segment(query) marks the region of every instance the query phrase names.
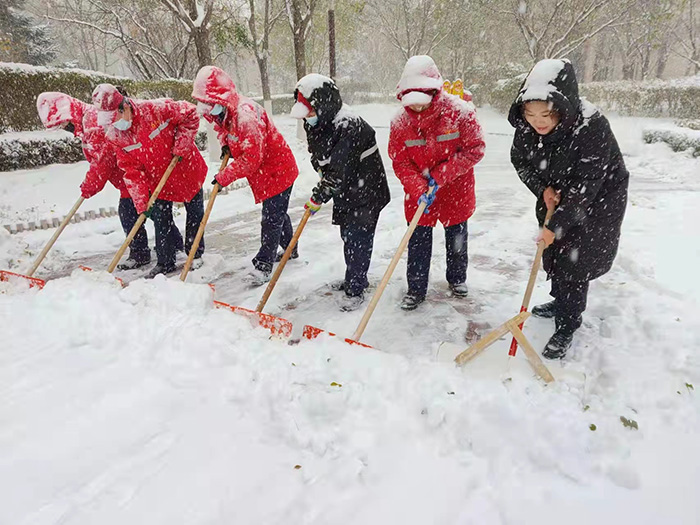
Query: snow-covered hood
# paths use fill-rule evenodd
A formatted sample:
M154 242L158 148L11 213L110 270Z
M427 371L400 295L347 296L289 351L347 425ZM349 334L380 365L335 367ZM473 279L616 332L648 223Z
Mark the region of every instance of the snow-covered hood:
M426 55L420 55L409 58L405 65L403 72L397 87L397 97L400 101L404 94L411 91L420 91L424 92L439 91L443 89L444 81L435 63L431 57Z
M37 110L43 125L48 129L57 127L68 121L74 123L76 136L82 135L82 124L83 116L89 107L89 105L81 101L66 94L58 92L43 92L37 98Z
M236 90L233 80L221 69L215 66L205 66L199 70L193 85L192 98L200 102L213 106L217 104L224 106L235 113L239 102L239 95Z
M578 85L574 69L569 60L563 59L545 59L537 63L526 77L512 106L509 113L509 122L516 128L527 124L522 113L522 104L531 101L540 101L551 102L554 108L561 116L560 127L565 130L571 128L580 112L581 102L579 95Z
M335 83L331 78L318 74L309 74L298 81L294 94L296 104L300 104L300 94L306 99L316 112L319 120L319 125L322 126L333 121L343 106L342 100L338 89Z

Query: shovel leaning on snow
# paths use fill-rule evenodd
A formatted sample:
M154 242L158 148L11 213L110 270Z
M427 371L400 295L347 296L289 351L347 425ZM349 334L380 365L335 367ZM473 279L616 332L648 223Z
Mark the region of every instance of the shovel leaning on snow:
M359 324L351 338L345 338L344 341L350 344L358 344L362 346L369 347L370 346L359 341L399 261L427 206L423 201L418 207L400 243L398 248L391 261L380 283L372 297L368 306ZM303 329L303 337L307 339L314 339L326 331L306 324ZM425 195L430 196L435 192L435 186L431 186ZM336 334L327 331L328 335L335 336Z
M9 281L13 279L24 279L29 282L29 287L36 287L43 288L46 281L33 277L34 274L43 261L46 256L84 201L86 199L81 196L76 202L67 215L66 215L58 228L41 252L26 275L19 274L7 271L0 270L0 281Z

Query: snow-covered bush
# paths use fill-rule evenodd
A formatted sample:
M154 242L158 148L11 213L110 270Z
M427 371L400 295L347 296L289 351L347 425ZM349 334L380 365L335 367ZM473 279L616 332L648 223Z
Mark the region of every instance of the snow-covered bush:
M683 119L696 119L700 113L700 76L691 77L664 81L660 80L639 81L599 82L588 83L581 86L581 93L598 106L604 109L614 111L624 115L647 117L667 117Z
M655 128L648 128L643 131L643 138L646 143L650 143L663 142L667 144L675 151L682 151L691 150L694 156L700 156L700 131L687 128L677 127L659 127Z
M139 81L122 77L117 77L92 71L31 66L25 64L0 62L0 106L3 110L0 114L0 133L11 131L25 131L41 129L41 124L36 109L36 99L39 94L46 91L59 91L84 101L90 101L92 91L97 84L105 82L124 86L132 96L143 98L169 97L188 100L192 90L192 83L188 81L173 80Z

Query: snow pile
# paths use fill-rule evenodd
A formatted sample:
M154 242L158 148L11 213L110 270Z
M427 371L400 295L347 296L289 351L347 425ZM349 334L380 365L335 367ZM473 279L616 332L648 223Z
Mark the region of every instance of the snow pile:
M0 269L12 270L18 267L22 262L26 260L26 243L16 237L11 235L4 227L0 227Z

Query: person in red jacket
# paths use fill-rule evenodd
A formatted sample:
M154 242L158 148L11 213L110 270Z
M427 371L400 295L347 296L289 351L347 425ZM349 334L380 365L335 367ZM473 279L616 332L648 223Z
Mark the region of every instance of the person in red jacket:
M467 244L467 221L475 211L475 199L473 166L483 158L485 146L480 125L476 118L473 105L445 92L442 88L443 80L433 60L427 56L414 56L408 60L397 88L397 96L404 108L392 119L388 149L395 173L403 185L406 196L404 202L406 220L411 221L421 201L428 206L409 242L407 272L408 290L401 304L403 310L413 310L424 300L427 293L432 245L432 230L439 220L445 228L447 264L446 277L452 294L456 297L467 296L466 275L468 261ZM434 192L429 195L427 190L434 185Z
M293 228L287 211L293 184L298 175L298 167L290 148L262 107L250 99L239 94L231 78L220 68L213 66L204 66L198 73L195 80L192 98L200 102L198 108L203 117L214 124L222 149L222 154L230 152L232 162L212 181L224 187L241 178L247 178L256 203L262 202L261 247L252 261L254 268L248 278L253 285L261 285L270 280L273 264L277 258L278 246L285 250L293 235ZM291 258L298 258L296 246Z
M110 84L101 84L93 91L93 103L100 110L99 123L107 126L106 137L115 150L118 167L124 171L125 186L133 199L137 214L146 213L153 221L155 226L157 263L146 278L154 278L157 274L175 272L176 251L183 249L182 237L173 220L172 202L184 202L187 213L184 248L189 252L203 216L203 196L202 187L208 168L194 142L199 125L199 119L194 105L188 102L163 99L148 101L126 98ZM181 157L152 207L148 210L148 201L174 157ZM203 238L194 257L199 260L204 250Z
M39 95L37 102L37 109L42 122L47 129L63 128L82 140L82 149L89 166L88 172L80 186L82 198L88 199L100 192L108 181L120 192L119 215L123 230L127 236L136 222L137 216L133 202L123 181L123 171L117 167L115 152L107 143L104 133L104 129L97 124L97 109L64 93L56 92L46 92ZM142 225L130 246L130 254L127 260L117 267L122 270L138 268L149 263L151 258L146 229Z

